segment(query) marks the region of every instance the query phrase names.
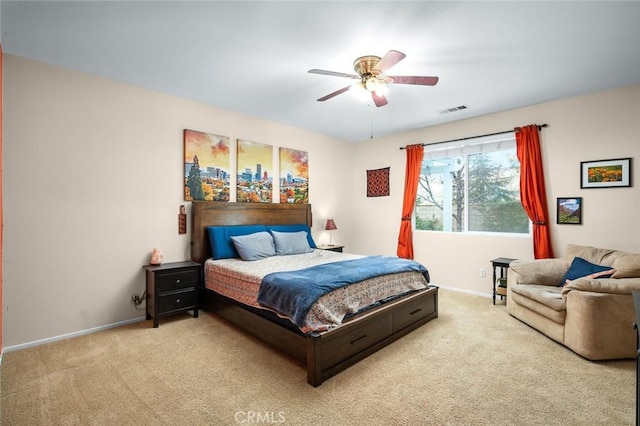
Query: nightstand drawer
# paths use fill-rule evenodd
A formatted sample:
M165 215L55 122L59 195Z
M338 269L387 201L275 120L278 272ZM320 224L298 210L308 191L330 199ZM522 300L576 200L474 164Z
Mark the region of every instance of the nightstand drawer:
M159 298L159 313L162 314L164 313L187 308L195 306L196 300L196 293L195 289L189 289L189 290L162 295Z
M187 269L158 272L158 289L160 293L172 291L184 288L196 287L198 280L198 270L193 268Z

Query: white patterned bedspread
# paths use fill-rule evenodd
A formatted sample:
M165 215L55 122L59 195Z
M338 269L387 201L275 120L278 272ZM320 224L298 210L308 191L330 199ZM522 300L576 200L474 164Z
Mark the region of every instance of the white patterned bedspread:
M219 294L256 308L267 309L258 303L257 298L261 282L264 276L270 273L302 269L321 264L338 261L360 258L360 255L321 250L315 250L311 253L285 256L275 256L253 261L244 261L238 258L214 260L210 259L205 262L205 286ZM417 272L404 272L404 273L384 275L342 287L323 296L314 304L306 318L302 332L322 331L339 326L347 314L354 313L379 301L414 290L425 289L428 284L423 275Z

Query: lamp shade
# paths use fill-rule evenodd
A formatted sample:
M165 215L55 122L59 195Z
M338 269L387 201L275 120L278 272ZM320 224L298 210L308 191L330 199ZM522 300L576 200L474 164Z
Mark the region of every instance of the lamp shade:
M329 219L326 221L325 230L336 230L337 228L337 227L333 219Z

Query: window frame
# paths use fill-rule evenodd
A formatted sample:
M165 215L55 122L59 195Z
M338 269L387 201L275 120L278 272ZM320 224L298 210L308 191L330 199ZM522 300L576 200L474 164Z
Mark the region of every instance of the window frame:
M464 191L463 230L459 231L447 230L417 229L417 202L420 190L416 196L412 218L412 227L415 232L432 232L479 235L489 235L519 237L531 237L533 229L532 222L527 215L527 232L483 231L469 230L469 171L470 155L502 151L513 149L515 155L516 147L515 132L505 132L504 134L492 135L431 144L424 144L424 156L421 167L421 177L425 175L424 171L426 160L437 158L453 158L462 156L465 170L464 185ZM518 198L520 198L520 192L518 187Z

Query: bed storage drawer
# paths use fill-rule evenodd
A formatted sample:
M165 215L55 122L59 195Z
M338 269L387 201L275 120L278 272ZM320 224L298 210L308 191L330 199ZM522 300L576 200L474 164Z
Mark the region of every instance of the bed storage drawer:
M419 320L437 314L436 303L437 292L430 292L407 302L399 306L393 313L393 330L394 332L403 328Z
M359 324L351 330L337 337L331 336L323 337L323 346L331 345L337 350L325 351L321 357L321 363L326 368L334 365L341 361L366 349L378 342L384 339L391 334L391 317L387 315L367 320L364 324Z
M184 288L197 287L198 281L198 271L193 268L188 269L180 269L172 271L165 271L158 273L158 280L159 292L162 293Z

